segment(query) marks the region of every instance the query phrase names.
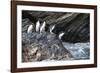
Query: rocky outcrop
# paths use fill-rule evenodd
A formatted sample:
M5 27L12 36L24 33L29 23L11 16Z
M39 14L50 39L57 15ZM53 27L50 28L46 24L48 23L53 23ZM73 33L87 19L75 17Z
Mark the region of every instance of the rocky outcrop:
M89 43L90 36L89 19L89 14L85 13L80 13L62 12L52 12L34 11L22 11L22 56L22 61L25 62L41 61L54 60L72 60L85 59L89 59L90 54ZM39 23L43 23L45 20L46 24L45 31L41 33L40 32L36 32L36 22L39 21L41 22ZM28 28L31 24L33 26L32 33L27 33ZM60 40L58 37L61 32L64 32L64 34ZM54 24L55 26L55 28L51 31L54 33L50 33L50 29ZM87 41L88 43L88 44L86 43ZM83 45L86 44L88 45ZM67 44L68 43L70 44Z
M59 40L55 34L45 33L47 32L43 33L40 33L42 34L35 32L31 33L28 33L30 34L24 33L22 35L22 39L23 37L22 41L23 45L21 46L23 46L22 51L23 55L22 58L23 62L30 62L37 61L52 60L71 60L69 59L73 58L70 52L71 51L69 51L63 46L61 41Z
M40 20L39 21L42 23L44 20L46 23L46 31L50 30L49 29L49 26L54 25L55 25L55 30L54 28L53 32L58 35L60 32L65 32L65 34L62 38L63 41L68 42L76 43L77 42L89 42L89 35L90 37L89 32L90 32L89 29L89 23L90 25L89 20L89 14L85 13L74 13L66 12L68 13L64 12L60 13L62 12L47 12L39 11L41 12L37 11L23 11L23 19L28 18L33 24L35 27L36 21Z

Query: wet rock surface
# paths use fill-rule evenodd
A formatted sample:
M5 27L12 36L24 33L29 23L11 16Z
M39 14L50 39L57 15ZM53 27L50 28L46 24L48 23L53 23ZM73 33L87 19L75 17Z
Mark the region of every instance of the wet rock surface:
M90 43L89 42L83 43L76 43L72 44L74 43L68 43L64 42L62 43L65 48L67 48L67 50L69 50L72 55L74 60L76 60L89 59L90 57Z

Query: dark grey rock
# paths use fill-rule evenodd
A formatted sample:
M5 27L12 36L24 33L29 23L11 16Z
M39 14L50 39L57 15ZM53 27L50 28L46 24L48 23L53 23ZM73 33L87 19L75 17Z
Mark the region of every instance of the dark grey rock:
M27 29L27 26L31 23L27 21L29 21L30 20L33 24L35 28L35 26L36 20L40 20L41 23L45 21L46 23L46 31L50 30L49 29L49 26L54 25L56 25L54 31L53 29L53 33L57 34L58 35L61 31L65 32L65 34L62 38L63 41L68 42L74 43L79 42L89 42L89 35L90 37L89 31L90 33L89 29L90 21L89 23L90 18L89 20L89 14L87 13L80 13L64 12L50 12L46 11L48 12L44 11L23 11L23 17L25 17L27 15L29 15L29 17L27 16L27 19L30 19L25 21L23 19L23 22L29 24L24 27L26 28L23 28L23 31ZM32 19L33 18L35 19Z

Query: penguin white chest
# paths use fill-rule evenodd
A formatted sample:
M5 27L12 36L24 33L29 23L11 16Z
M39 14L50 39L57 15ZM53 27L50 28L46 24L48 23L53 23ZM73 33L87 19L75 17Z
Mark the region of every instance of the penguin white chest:
M37 21L36 26L36 32L39 32L40 28L40 23L41 22Z
M27 33L32 33L33 25L30 25L28 28Z
M40 33L43 32L45 32L46 21L45 23L44 21L40 29Z
M64 32L62 33L60 33L58 37L59 37L60 40L64 34Z

